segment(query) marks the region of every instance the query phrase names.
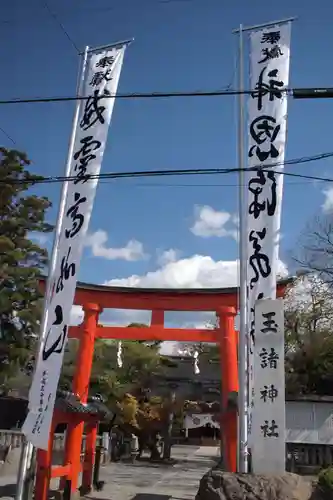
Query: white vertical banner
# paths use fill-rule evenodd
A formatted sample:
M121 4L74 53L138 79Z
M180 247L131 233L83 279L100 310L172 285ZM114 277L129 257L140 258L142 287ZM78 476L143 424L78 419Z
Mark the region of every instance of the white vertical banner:
M282 299L264 299L256 302L255 309L256 332L254 362L254 384L255 388L254 403L254 417L252 427L252 433L254 445L252 452L252 472L259 474L285 474L285 380L284 357L284 315Z
M252 433L252 426L257 414L255 412L254 357L255 335L254 305L257 300L276 297L276 279L278 270L281 211L283 184L283 176L275 172L283 171L285 154L287 107L287 94L282 90L288 86L289 78L291 22L270 26L250 33L250 87L252 91L249 97L248 112L248 168L258 167L260 169L246 172L247 206L246 238L248 247L247 257L248 263L248 303L249 347L248 351L249 371L249 445L252 455L255 443Z
M70 175L73 179L69 184L67 194L55 269L54 280L51 286L50 299L47 304L48 312L46 334L41 343L36 368L29 395L29 412L23 427L23 433L36 448L47 449L50 429L58 384L62 366L64 350L66 343L71 309L73 304L84 239L88 228L105 147L115 99L109 96L116 95L126 45L125 43L105 50L92 51L88 58L84 79L83 94L86 98L81 105L71 165Z

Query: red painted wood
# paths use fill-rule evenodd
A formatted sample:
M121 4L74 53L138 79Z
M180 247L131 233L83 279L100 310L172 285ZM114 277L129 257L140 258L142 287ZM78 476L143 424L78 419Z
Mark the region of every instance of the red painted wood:
M91 303L84 306L85 315L83 324L81 328L81 333L79 349L76 364L76 369L73 381L73 393L78 395L82 404L87 402L94 350L94 345L99 314L101 310L97 304ZM84 421L78 422L71 422L68 426L66 434L65 463L71 463L71 489L72 493L76 492L78 488L78 484L79 474L81 470L81 455L82 439L84 427Z
M193 329L171 329L158 326L154 326L146 328L134 327L129 328L125 327L120 327L98 326L96 333L96 338L129 340L152 340L172 341L205 342L217 342L216 332L215 330ZM80 326L76 326L69 329L69 338L81 338L82 331Z
M92 303L98 304L103 309L109 308L168 311L215 311L221 306L226 306L237 307L237 296L238 292L237 288L225 289L209 289L195 290L191 289L185 290L169 289L171 290L113 287L105 287L78 283L76 290L74 304L81 305ZM287 284L277 285L277 296L281 297L284 295ZM40 284L42 290L45 290L45 282L41 279Z
M224 450L226 467L229 472L237 472L237 410L227 410L228 395L233 392L238 392L238 370L237 347L237 338L234 326L234 321L236 310L232 308L223 307L218 310L219 322L218 337L219 335L220 353L221 364L222 402L221 426L224 442Z
M65 476L70 475L70 472L71 468L70 464L66 464L68 465L58 466L56 466L51 468L51 472L50 476L51 478L55 478Z

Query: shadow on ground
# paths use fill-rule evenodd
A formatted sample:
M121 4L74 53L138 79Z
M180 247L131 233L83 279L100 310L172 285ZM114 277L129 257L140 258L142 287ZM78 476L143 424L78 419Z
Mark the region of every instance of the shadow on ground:
M139 493L134 496L131 500L168 500L173 497L166 495L160 494L146 493Z
M0 498L7 497L15 497L16 489L16 484L6 484L8 485L4 485L0 486Z
M168 500L174 497L172 497L172 496L160 494L146 493L139 493L134 495L131 499L132 500ZM95 497L90 495L89 495L85 497L85 498L89 500L111 500L108 498ZM183 500L181 499L176 499L179 500Z
M137 460L138 461L130 461L132 462L122 461L121 461L117 463L122 465L122 466L142 468L156 468L154 469L164 468L166 469L172 467L178 463L177 461L169 462L153 462ZM103 466L101 467L103 467L114 464L114 462L109 462L111 463L103 464Z
M131 500L171 500L169 499L176 500L183 500L183 498L176 496L159 494L149 493L138 493L131 498ZM86 498L90 500L109 500L109 498L101 499L103 498L98 498L98 499L92 496L87 496Z

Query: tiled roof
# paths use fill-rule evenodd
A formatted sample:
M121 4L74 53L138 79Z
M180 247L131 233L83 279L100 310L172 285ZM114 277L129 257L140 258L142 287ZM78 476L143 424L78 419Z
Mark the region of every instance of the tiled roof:
M63 412L78 413L94 415L98 416L99 419L111 419L113 415L105 405L102 401L96 398L88 398L88 402L86 404L82 404L77 396L70 392L64 391L57 391L57 397L55 405L56 409Z
M218 401L214 401L210 403L208 403L205 401L197 401L193 407L193 403L185 404L185 408L184 409L186 413L219 413L220 411L220 402Z
M222 295L224 294L237 293L238 287L212 288L179 288L175 289L165 288L142 288L111 286L100 285L82 282L78 281L75 288L79 289L90 290L108 293L109 292L114 292L134 295L138 293L138 292L151 294L153 297L157 293L165 292L166 294L175 295L189 295L201 294L210 295L218 293ZM284 286L291 283L295 280L295 276L281 279L277 283L277 285ZM41 276L39 281L44 282L47 278L47 276Z
M204 385L220 384L221 374L220 363L217 361L210 361L199 359L199 364L200 374L194 374L194 360L190 357L167 356L166 358L170 361L170 364L165 366L162 373L159 378L170 381L189 381L194 384L198 383Z

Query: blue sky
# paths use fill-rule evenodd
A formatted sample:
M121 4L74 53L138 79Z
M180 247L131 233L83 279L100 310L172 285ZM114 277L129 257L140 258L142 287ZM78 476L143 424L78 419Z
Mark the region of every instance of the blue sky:
M229 2L218 0L56 0L49 0L49 7L57 15L79 47L94 46L134 37L135 41L126 52L119 88L120 92L138 92L219 89L231 84L237 87L235 76L236 40L231 31L241 23L248 25L294 16L299 16L292 29L290 87L331 86L333 70L329 57L333 43L331 24L333 3L317 0L315 10L309 2L267 2L260 0ZM236 227L234 217L237 213L237 175L216 177L104 181L99 184L90 230L95 237L88 239L81 266L80 279L88 282L124 284L138 284L170 286L222 286L236 278L237 245L233 236ZM236 105L234 97L193 98L182 99L118 100L115 106L102 172L146 169L236 167ZM4 0L2 4L0 56L3 76L0 82L0 98L74 95L78 57L69 41L39 0ZM33 162L32 170L45 175L62 175L72 122L73 103L7 105L1 107L0 125L15 141L17 148L26 151ZM287 159L332 151L331 129L333 101L290 101L288 122ZM281 258L286 261L306 223L322 210L328 185L300 179L286 178L283 205ZM287 167L287 171L332 177L332 159ZM60 185L42 185L38 192L51 198L54 204L49 218L54 221L60 193ZM1 143L11 148L12 142L0 132Z

